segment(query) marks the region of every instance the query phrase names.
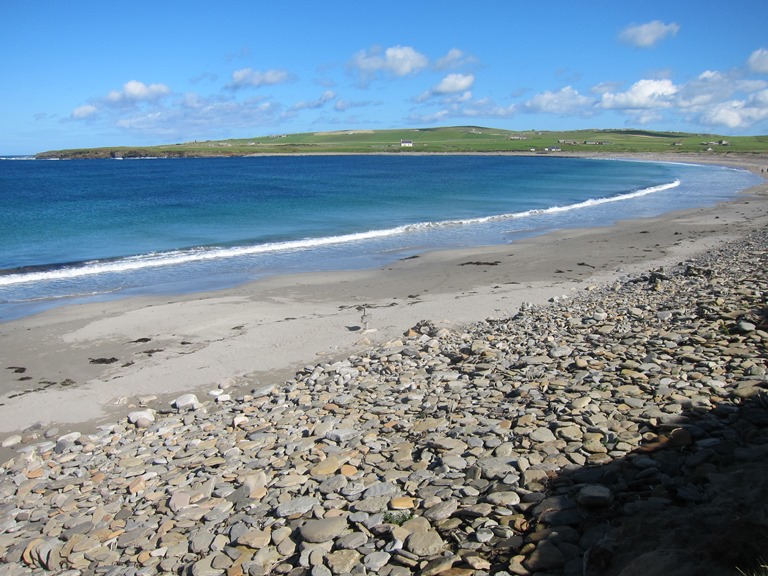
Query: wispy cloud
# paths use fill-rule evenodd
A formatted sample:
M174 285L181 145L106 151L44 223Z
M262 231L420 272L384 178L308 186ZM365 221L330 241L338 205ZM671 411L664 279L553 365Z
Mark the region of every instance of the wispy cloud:
M580 116L590 116L594 114L593 107L595 103L595 99L581 94L571 86L567 86L555 92L547 91L536 95L526 102L524 106L524 110L531 113L543 113L561 116L575 115Z
M757 73L764 74L768 74L768 49L761 48L753 51L748 60L749 69Z
M244 68L232 72L232 81L226 85L226 88L234 91L246 88L258 88L264 86L274 85L286 83L291 79L291 75L287 71L279 69L272 69L265 71L258 71L251 68Z
M291 108L291 110L296 111L308 109L317 109L322 107L329 102L333 101L336 97L335 91L327 90L318 98L313 100L296 102Z
M482 98L477 100L467 99L459 99L449 102L439 110L432 112L414 113L409 116L408 121L412 124L433 124L443 122L453 118L488 118L496 119L513 117L518 111L517 105L513 104L505 106L497 104L491 98Z
M152 136L180 140L199 136L205 138L224 137L231 131L240 129L245 124L252 126L272 126L278 122L282 109L280 105L261 98L251 98L241 101L225 96L204 97L194 94L188 94L177 99L173 106L165 107L155 107L113 119L114 125L119 128Z
M75 108L71 113L71 118L75 120L83 120L93 116L97 113L98 109L96 106L89 104Z
M642 48L648 48L653 46L665 38L676 35L681 27L676 23L665 23L659 20L655 20L644 24L631 25L620 32L619 38L622 42Z
M467 66L471 66L476 64L476 59L473 57L465 54L461 49L453 48L444 56L436 60L434 68L437 70L449 70Z
M124 84L120 90L110 90L106 96L93 98L86 104L76 107L70 114L70 120L89 120L95 118L103 111L110 109L133 109L156 104L172 94L171 89L164 84L158 83L147 84L136 80L130 80Z
M352 101L341 99L337 99L334 105L334 110L341 112L345 112L352 109L357 108L362 108L377 104L375 102L367 100L365 101Z

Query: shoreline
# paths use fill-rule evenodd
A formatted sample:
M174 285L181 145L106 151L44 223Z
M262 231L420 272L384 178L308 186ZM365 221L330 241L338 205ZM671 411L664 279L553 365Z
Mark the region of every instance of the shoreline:
M203 394L223 383L250 388L257 381L278 381L290 377L305 364L336 359L399 338L405 330L425 319L450 329L490 317L511 317L525 301L540 305L555 297L571 296L609 280L651 268L679 262L768 223L768 185L762 184L719 206L673 213L650 219L621 222L609 228L564 230L507 245L427 253L374 270L301 274L268 278L227 290L174 297L154 296L69 306L0 324L0 440L39 424L39 431L86 429L121 418L140 406L158 407L184 392ZM768 158L752 155L748 158L685 158L691 161L749 168L759 176ZM656 161L681 161L664 155L640 154L629 159ZM371 317L368 331L361 320L363 305Z

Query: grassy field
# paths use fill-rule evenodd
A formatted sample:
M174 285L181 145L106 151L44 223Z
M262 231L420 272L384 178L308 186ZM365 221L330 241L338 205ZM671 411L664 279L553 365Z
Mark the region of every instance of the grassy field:
M464 126L457 127L385 130L355 130L272 135L241 139L181 143L144 147L112 147L50 151L38 154L38 158L188 157L245 156L264 154L364 153L477 153L512 152L537 153L578 152L652 152L657 153L708 152L719 154L734 152L747 153L768 152L768 136L740 136L726 137L713 134L672 133L637 130L524 131L520 132L491 128ZM401 146L403 140L412 142L412 146Z

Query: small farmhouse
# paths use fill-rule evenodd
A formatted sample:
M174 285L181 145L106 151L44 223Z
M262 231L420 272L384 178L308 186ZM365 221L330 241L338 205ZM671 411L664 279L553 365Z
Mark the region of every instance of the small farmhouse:
M403 140L401 139L400 143L401 147L412 147L413 145L413 141L411 140Z

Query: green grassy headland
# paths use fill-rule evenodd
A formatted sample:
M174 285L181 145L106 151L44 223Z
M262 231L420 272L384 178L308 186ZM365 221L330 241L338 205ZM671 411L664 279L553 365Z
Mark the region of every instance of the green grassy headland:
M702 134L637 130L518 131L471 126L384 130L352 130L273 135L242 139L189 142L141 147L110 147L58 150L39 153L36 158L71 158L204 157L248 156L267 154L299 154L432 153L493 153L514 152L531 154L584 153L661 153L706 152L714 154L739 153L768 153L768 136L722 136L714 134ZM403 146L400 141L411 141L413 146Z

